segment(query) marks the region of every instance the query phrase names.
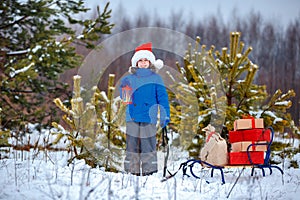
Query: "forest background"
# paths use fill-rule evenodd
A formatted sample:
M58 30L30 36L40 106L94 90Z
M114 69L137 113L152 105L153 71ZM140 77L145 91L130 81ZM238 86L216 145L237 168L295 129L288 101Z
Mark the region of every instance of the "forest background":
M300 14L292 20L288 22L264 17L265 15L259 11L251 10L247 13L243 13L242 17L240 16L241 10L233 9L225 21L222 14L218 12L218 8L216 5L216 13L207 16L203 18L197 17L198 15L184 9L172 10L167 18L154 12L139 12L131 13L132 9L129 4L120 3L112 13L111 22L115 24L112 30L112 35L104 35L99 43L114 34L120 33L127 30L144 27L154 27L167 28L184 34L195 39L198 35L201 39L201 43L209 47L213 45L220 51L222 47L229 46L229 35L231 31L236 31L241 32L241 39L247 46L251 46L253 50L249 56L250 60L259 66L259 70L255 79L254 83L260 85L266 85L268 94L272 94L278 89L286 92L290 89L294 89L296 96L291 99L293 105L289 111L296 124L299 125L300 113L300 87L299 83L300 77ZM130 65L130 61L133 51L119 57L109 66L102 79L99 83L100 90L107 90L108 74L112 73L116 75L117 81L127 70ZM176 68L175 63L181 59L177 56L171 53L158 50L155 50L157 58L163 58L166 65ZM72 69L63 74L61 80L67 80L69 84L72 84L72 76L77 73L77 69ZM77 53L87 56L90 51L85 48L81 45L76 45ZM96 15L95 9L90 11L91 17ZM271 12L267 9L266 12Z
M114 25L111 31L104 30L100 40L94 42L95 47L109 37L122 32L142 27L156 27L165 28L179 32L194 39L198 36L201 38L201 43L209 47L214 44L215 49L221 51L222 47L229 46L229 34L233 31L241 32L241 40L249 47L251 46L253 50L249 56L250 60L259 66L259 70L255 78L255 84L261 85L265 85L269 94L273 93L278 89L282 90L284 93L291 89L295 91L296 95L292 100L293 105L289 111L297 125L299 125L299 100L300 88L298 82L300 74L299 70L300 22L300 15L286 24L282 24L277 20L266 20L260 12L252 11L242 17L238 16L239 10L232 10L229 18L225 21L222 14L217 12L204 18L198 18L196 14L190 13L188 18L185 9L171 11L169 18L151 12L150 8L144 8L140 15L129 11L133 2L130 0L131 4L121 4L117 9L115 6L111 13L111 17L107 20ZM39 88L42 91L36 90L31 92L39 93L38 97L45 105L40 106L37 101L35 105L49 110L40 110L47 119L42 120L29 113L36 112L35 107L30 107L36 102L31 100L31 105L21 109L11 105L16 101L21 102L20 96L14 95L12 100L5 99L13 109L11 113L5 113L2 122L3 128L7 128L8 124L16 119L49 125L49 122L53 121L52 117L61 115L54 113L57 109L52 101L60 94L69 96L62 99L70 99L72 95L72 78L77 72L79 67L67 70L58 67L54 73L45 71L46 77L49 79L58 72L64 72L60 77L60 81L68 83L60 87L70 86L66 93L63 88L55 88L56 91L51 91L55 96L45 95L43 88L38 87L40 84L33 83L35 88ZM134 52L132 51L125 54L119 57L110 64L98 84L100 90L107 90L108 74L116 74L116 81L127 71L130 64L130 60ZM176 69L176 61L183 61L178 55L157 49L154 49L157 58L163 59L166 65ZM15 76L9 73L8 80L13 87L17 87L17 90L10 89L3 85L1 89L4 93L30 93L22 89L14 80ZM76 49L76 53L81 54L83 59L92 51L88 47L81 42L73 42L72 46ZM90 18L97 18L97 8L90 5L91 9L89 13L84 15L74 16L83 20ZM114 50L132 41L121 42L118 46L109 47ZM69 65L74 65L73 59L78 59L70 54ZM79 33L83 30L75 25L69 25ZM32 119L26 119L21 116L27 113ZM67 68L64 62L57 61L61 66ZM43 38L46 33L42 32L38 37ZM24 96L24 102L30 100ZM2 40L4 45L9 41ZM95 63L101 63L101 60L96 60ZM25 58L24 62L31 60ZM13 56L12 51L8 56ZM44 63L44 64L49 65L54 63ZM5 56L2 59L8 61ZM135 39L133 34L132 43ZM7 50L3 49L4 55ZM4 24L2 28L7 28ZM48 90L53 90L50 86ZM215 10L218 11L217 5ZM16 49L21 47L13 47Z

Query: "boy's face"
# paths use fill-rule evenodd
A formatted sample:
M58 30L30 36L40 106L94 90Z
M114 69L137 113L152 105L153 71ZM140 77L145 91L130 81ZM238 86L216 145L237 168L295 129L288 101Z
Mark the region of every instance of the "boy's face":
M140 59L137 63L138 68L148 68L150 64L150 61L145 58L144 59Z

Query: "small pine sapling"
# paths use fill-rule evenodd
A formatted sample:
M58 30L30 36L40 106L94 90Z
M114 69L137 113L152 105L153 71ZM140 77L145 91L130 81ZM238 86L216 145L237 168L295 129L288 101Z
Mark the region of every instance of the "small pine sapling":
M299 132L287 110L292 106L290 99L295 96L295 92L291 90L284 94L279 89L272 95L267 94L266 85L261 85L255 84L255 76L259 69L258 65L252 63L248 56L252 50L252 46L244 50L245 44L240 41L241 32L230 32L230 48L224 47L219 51L213 46L208 50L206 50L206 45L200 45L200 37L196 38L195 49L190 43L184 59L184 65L182 68L177 63L178 69L188 83L181 82L175 84L175 87L184 87L186 92L192 93L197 97L198 103L198 130L193 132L197 139L196 145L194 140L190 140L190 150L194 151L193 154L198 154L194 152L199 151L204 139L204 133L200 131L205 126L213 122L215 127L219 125L221 134L224 138L228 139L228 131L233 130L233 124L235 120L241 118L246 115L250 115L255 117L264 119L265 127L272 126L276 132L282 132L288 128L293 132ZM175 104L171 98L171 112L177 115L182 113L182 105ZM180 124L180 119L185 117L179 115L176 119L178 120L177 124ZM186 101L188 98L179 97L179 101Z
M114 75L109 75L108 96L104 91L100 92L95 86L93 89L93 94L91 100L84 105L82 96L81 98L80 76L74 76L74 82L73 97L71 100L71 109L65 106L59 98L55 99L54 102L65 114L62 118L67 125L66 129L61 125L55 122L52 123L57 130L54 134L58 135L57 136L56 140L51 144L54 145L61 141L65 137L69 142L69 150L75 154L73 155L69 161L70 164L75 159L84 159L87 164L93 167L99 166L102 167L109 171L118 171L121 165L120 163L121 149L125 144L125 139L120 127L115 122L121 118L122 104L117 101L115 102L113 97L114 89ZM112 109L114 104L119 105L117 110Z

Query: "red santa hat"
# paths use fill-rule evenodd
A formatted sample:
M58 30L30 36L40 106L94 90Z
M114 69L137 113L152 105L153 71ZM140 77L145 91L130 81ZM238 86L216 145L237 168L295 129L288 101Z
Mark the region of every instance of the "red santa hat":
M132 67L136 67L137 66L137 62L141 59L145 58L149 60L155 67L159 69L163 67L163 61L159 59L156 60L155 56L152 52L152 43L150 42L141 45L137 47L136 46L135 52L131 60Z

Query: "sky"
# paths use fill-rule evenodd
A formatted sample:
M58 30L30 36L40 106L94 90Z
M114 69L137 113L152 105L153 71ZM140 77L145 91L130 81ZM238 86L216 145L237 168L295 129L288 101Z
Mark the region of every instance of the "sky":
M232 13L236 10L239 17L246 15L253 11L256 12L260 12L265 20L275 21L283 25L286 25L295 19L300 17L300 0L250 0L246 1L242 0L193 0L153 0L149 1L133 0L110 0L110 7L113 11L112 16L117 15L117 12L113 13L119 8L121 3L124 9L129 16L139 15L139 12L147 10L150 16L154 16L152 14L158 15L163 18L168 18L172 12L183 11L186 18L187 17L194 17L196 20L214 15L219 15L224 18L224 22L228 22ZM95 5L104 5L108 0L101 1L87 0L87 6L92 7Z

